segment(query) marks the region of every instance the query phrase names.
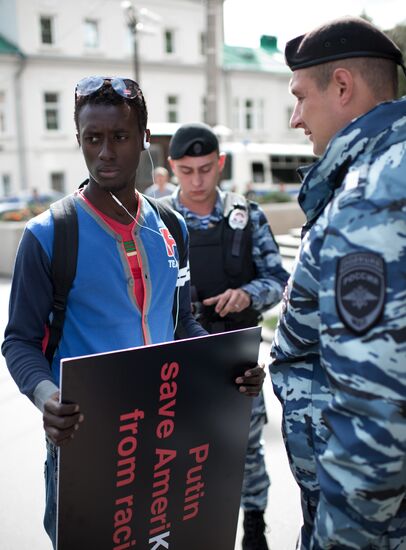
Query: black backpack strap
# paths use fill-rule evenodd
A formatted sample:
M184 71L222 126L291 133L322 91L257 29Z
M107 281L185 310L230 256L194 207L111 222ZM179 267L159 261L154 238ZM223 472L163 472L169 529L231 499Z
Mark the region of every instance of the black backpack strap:
M73 195L69 195L50 205L50 208L54 222L54 236L51 269L53 284L53 301L52 314L49 326L49 338L45 354L47 360L51 363L61 337L65 318L65 314L68 295L74 279L76 272L78 249L78 223L75 202Z
M143 195L143 196L159 214L164 224L166 225L174 239L178 250L180 267L185 267L185 261L187 253L186 249L181 225L173 209L167 201L152 199L154 198Z

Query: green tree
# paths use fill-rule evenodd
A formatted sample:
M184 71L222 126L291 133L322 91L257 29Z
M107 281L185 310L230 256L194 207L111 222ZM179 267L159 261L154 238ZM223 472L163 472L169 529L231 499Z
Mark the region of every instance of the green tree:
M397 45L401 50L403 52L403 56L406 64L406 24L398 24L392 29L385 31L385 32ZM399 66L399 85L398 92L400 96L406 95L406 76L401 68Z
M364 9L360 15L361 18L372 24L374 24L374 22L372 18L367 14L365 10Z
M384 31L397 45L401 50L403 52L403 56L406 64L406 22L404 23L400 23L393 28L388 30ZM400 66L398 72L399 76L399 80L398 93L399 97L406 95L406 76L404 72ZM364 9L360 16L360 17L371 23L377 25Z

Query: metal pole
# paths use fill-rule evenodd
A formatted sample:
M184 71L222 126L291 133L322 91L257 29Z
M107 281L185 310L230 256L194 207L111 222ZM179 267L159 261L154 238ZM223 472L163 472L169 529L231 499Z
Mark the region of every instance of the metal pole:
M27 170L27 159L24 128L24 122L22 106L22 75L25 65L25 57L20 56L18 64L18 68L14 76L16 120L16 128L18 148L18 159L20 182L19 188L23 190L28 189Z
M127 24L132 36L133 48L133 57L132 61L133 65L133 70L135 81L139 82L140 75L138 45L138 37L137 26L138 22L137 18L137 14L133 4L131 0L123 0L121 3L122 8L124 11Z
M135 80L138 84L140 81L140 71L139 64L138 45L138 41L136 32L134 32L133 37L133 54L134 60L133 58L134 66L134 74Z
M207 30L206 53L206 97L207 105L206 122L211 126L215 126L217 123L217 61L217 14L218 0L206 0L207 12Z
M129 25L132 33L133 39L133 63L134 77L136 82L139 83L140 75L140 69L139 58L138 45L137 22L134 14L132 20Z

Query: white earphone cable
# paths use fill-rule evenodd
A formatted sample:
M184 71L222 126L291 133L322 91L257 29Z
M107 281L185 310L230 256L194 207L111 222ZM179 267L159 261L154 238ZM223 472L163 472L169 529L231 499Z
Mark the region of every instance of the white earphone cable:
M110 190L110 194L112 198L134 221L139 227L146 229L154 233L163 238L163 235L157 231L145 225L140 224L135 217L128 210L114 194ZM176 295L176 312L174 326L174 335L177 329L179 314L179 294L180 288L177 282ZM151 166L151 172L153 184L155 184L154 173L154 164L152 158L149 147L146 150L150 160ZM156 209L158 217L163 224L162 219L160 215L159 209ZM178 261L178 270L180 269L180 265Z

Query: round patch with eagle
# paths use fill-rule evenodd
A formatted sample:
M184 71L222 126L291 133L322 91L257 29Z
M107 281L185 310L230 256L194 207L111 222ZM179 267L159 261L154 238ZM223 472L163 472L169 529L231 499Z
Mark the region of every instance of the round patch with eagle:
M362 334L368 331L379 319L383 311L385 299L386 280L385 273L385 264L383 258L376 253L368 252L359 252L346 255L338 261L336 277L336 304L339 315L346 327L358 334Z

